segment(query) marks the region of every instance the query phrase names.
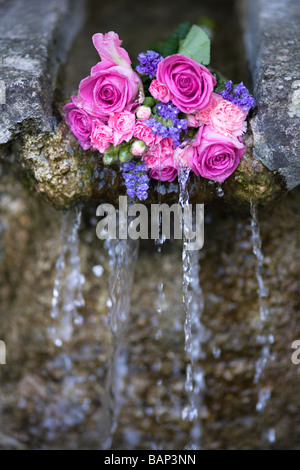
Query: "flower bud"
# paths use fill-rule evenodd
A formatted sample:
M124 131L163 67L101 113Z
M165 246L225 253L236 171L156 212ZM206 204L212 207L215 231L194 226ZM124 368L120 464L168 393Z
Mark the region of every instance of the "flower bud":
M103 163L106 165L110 165L117 161L118 157L116 155L109 153L105 153L103 156Z
M139 107L136 112L136 115L138 119L145 120L149 119L151 116L151 109L149 106L145 106L143 105Z
M126 163L130 162L133 158L133 154L131 152L129 147L127 146L123 148L122 148L119 153L119 159L121 163Z
M133 142L131 146L131 153L135 156L142 156L145 152L147 148L147 147L144 141L140 140L137 140Z

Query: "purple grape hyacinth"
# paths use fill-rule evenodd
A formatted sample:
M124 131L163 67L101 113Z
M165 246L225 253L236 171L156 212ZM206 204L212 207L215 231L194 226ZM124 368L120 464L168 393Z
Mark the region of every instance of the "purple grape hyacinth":
M248 112L251 108L255 106L255 99L250 95L249 91L245 85L241 81L233 90L233 83L230 79L225 85L225 90L219 93L223 98L227 100L240 107L244 111Z
M156 77L158 64L163 58L161 55L154 51L150 50L145 53L140 53L137 58L140 63L141 64L136 67L137 72L144 75L148 75L151 79Z
M180 111L177 107L170 102L168 103L163 103L159 102L155 107L160 117L167 121L171 121L172 125L165 125L157 119L153 118L145 121L145 124L149 126L154 134L164 138L172 137L174 148L180 147L181 143L180 137L183 132L187 133L188 127L187 119L178 119L178 115Z
M132 161L128 163L124 163L121 167L122 172L126 187L128 196L131 197L137 196L139 200L143 200L147 199L148 195L149 183L150 179L147 173L147 168L145 164L138 162Z

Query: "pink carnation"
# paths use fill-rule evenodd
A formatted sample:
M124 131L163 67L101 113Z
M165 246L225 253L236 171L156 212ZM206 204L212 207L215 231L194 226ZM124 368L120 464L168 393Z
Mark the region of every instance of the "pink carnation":
M137 120L136 123L133 133L133 136L140 140L143 140L147 146L151 146L157 143L157 142L162 139L160 138L154 134L153 133L151 129L141 120Z
M143 161L145 161L146 165L150 170L149 174L151 178L156 179L163 181L167 181L172 182L177 176L178 172L174 162L173 155L173 146L171 147L171 139L166 138L148 150L143 157Z
M226 100L222 99L212 110L210 114L210 123L212 128L218 132L227 136L233 136L238 137L242 135L246 130L246 124L245 120L248 113L244 111L236 105Z
M113 142L114 146L118 145L124 141L128 142L132 138L135 125L135 115L128 111L124 111L119 113L115 113L114 115L109 118L108 125L114 130L113 137Z
M219 101L222 101L222 97L216 93L212 93L212 96L210 101L207 107L203 110L197 112L195 116L199 123L206 124L204 125L209 125L210 123L210 119L211 113L215 108L218 105Z
M158 80L154 79L156 80L152 80L151 85L150 83L149 91L153 97L155 99L162 102L166 103L171 100L170 99L170 94L168 89L167 86L161 83Z
M192 164L191 163L196 156L197 154L197 149L191 145L187 145L184 147L177 147L174 152L174 161L177 168L179 170L182 168L191 168Z
M160 146L161 152L161 153L164 157L173 156L174 152L173 141L170 137L168 138L164 138L160 141L158 145Z
M190 163L195 174L211 180L222 182L230 176L237 168L246 150L242 142L236 138L225 136L215 131L209 126L202 126L199 130L191 144L196 148L197 152L194 153L190 161Z
M94 120L93 124L93 128L91 136L91 140L93 147L99 151L99 152L104 153L111 143L113 143L113 129L105 124L99 120Z

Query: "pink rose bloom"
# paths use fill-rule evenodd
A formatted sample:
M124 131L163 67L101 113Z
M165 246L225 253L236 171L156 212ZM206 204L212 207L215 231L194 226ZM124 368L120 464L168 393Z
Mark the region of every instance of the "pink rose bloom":
M109 118L108 125L114 130L113 137L113 142L114 146L118 145L124 141L128 142L132 138L135 125L135 115L128 111L124 111L120 113L116 113Z
M147 146L151 146L155 144L160 140L161 140L161 137L155 135L149 127L141 120L137 120L136 123L133 133L133 136L140 140L143 140Z
M147 151L143 157L143 161L145 161L147 168L150 168L149 176L154 179L158 179L162 181L167 181L172 182L177 176L177 169L174 163L173 156L173 147L171 152L169 142L165 142L170 138L165 138L160 142Z
M160 171L158 166L157 167L150 169L149 174L150 177L161 181L165 181L172 182L177 177L178 173L177 169L174 167L174 163L172 159L170 157L169 160L164 163L164 167L163 165Z
M172 102L183 112L187 114L191 114L198 110L202 110L209 104L213 90L216 84L216 80L209 70L204 66L190 58L179 54L166 57L166 58L159 62L157 70L157 80L168 88Z
M144 94L142 82L137 73L133 71L129 57L126 51L119 46L123 43L115 32L110 32L104 35L100 34L93 35L93 42L102 60L91 69L91 75L80 82L78 96L75 103L78 107L82 108L93 116L105 121L113 114L121 112L125 110L130 111L134 111L144 100Z
M105 124L99 120L94 120L93 124L93 128L91 136L91 140L93 147L99 151L99 152L104 153L105 151L113 141L113 129Z
M84 110L76 107L73 102L65 105L63 109L63 112L65 116L66 122L72 132L78 140L81 147L85 150L89 149L91 145L92 119ZM73 101L74 97L71 97Z
M201 123L207 125L211 124L210 119L211 113L216 106L218 105L219 101L223 100L221 96L215 93L212 93L211 99L208 105L204 110L200 111L197 112L195 117L198 121L199 125Z
M184 147L177 147L174 152L174 162L177 169L179 170L183 168L191 168L191 163L197 156L197 149L191 145L187 145Z
M156 80L152 80L151 85L150 83L149 91L153 97L155 99L160 101L164 103L166 103L171 100L170 99L170 94L168 89L167 86L161 83L158 80L154 79Z
M80 81L77 105L81 107L94 116L107 121L110 115L121 112L125 110L132 111L136 106L144 100L144 95L142 91L142 84L140 78L131 68L122 66L116 66L111 62L106 60L97 64L92 70L92 75Z
M143 120L148 120L151 116L151 109L149 106L145 106L141 105L143 106L138 107L136 111L136 115L138 119Z
M124 48L120 47L123 41L119 39L119 35L112 31L111 31L103 35L100 33L94 34L92 38L94 46L98 52L102 60L108 60L112 62L117 65L126 66L131 66L131 61L127 52Z
M219 101L217 105L212 110L210 114L210 124L212 128L218 132L227 136L233 136L238 137L242 135L246 130L246 124L245 120L248 113L244 111L236 105L224 99Z
M209 126L202 126L196 136L192 144L197 149L197 153L194 154L190 162L193 170L196 175L200 175L205 178L220 182L222 182L230 176L237 168L246 150L242 142L235 138L228 137L216 132Z

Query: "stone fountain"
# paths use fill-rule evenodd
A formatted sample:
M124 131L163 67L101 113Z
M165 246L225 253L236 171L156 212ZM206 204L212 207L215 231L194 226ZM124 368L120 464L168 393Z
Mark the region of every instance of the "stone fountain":
M163 3L155 0L150 5L117 0L101 6L96 0L49 0L45 2L14 0L0 3L0 121L0 339L6 345L6 365L0 363L0 449L97 449L110 447L116 449L181 449L198 439L203 449L298 449L300 437L299 402L300 368L291 361L293 341L300 339L299 280L300 276L299 237L300 222L299 209L300 158L297 152L300 78L297 62L297 6L295 0L244 0L240 2L214 0L199 6L192 1ZM213 43L216 66L237 82L247 76L247 58L257 106L249 120L249 130L246 138L247 152L239 168L222 186L193 179L187 188L190 202L205 203L205 243L197 261L200 283L194 286L195 302L204 301L201 323L201 351L195 360L194 371L198 372L198 398L188 391L186 372L191 361L184 349L184 309L182 303L182 246L177 240L159 246L142 241L134 279L121 285L127 304L126 326L120 336L112 335L108 319L116 299L113 285L122 270L114 257L114 248L104 246L96 236L96 206L102 202L116 203L125 190L117 167L104 167L96 153L82 151L62 120L61 113L63 105L96 60L90 38L97 31L117 30L133 57L164 32L170 34L185 15L190 22L202 15L214 17L217 29ZM49 329L53 328L53 287L58 277L56 266L62 252L61 243L66 249L65 262L74 267L71 260L76 258L77 288L80 283L84 300L77 303L78 316L66 341L55 345ZM198 403L198 427L183 415L192 395ZM165 184L162 196L163 202L178 202L178 184ZM112 419L106 389L108 383L121 404ZM65 215L65 233L73 234L73 246L61 237L61 210ZM158 194L154 184L148 204L157 202ZM263 307L269 312L262 324L260 314ZM259 360L266 359L257 381ZM195 282L198 269L190 271ZM78 207L83 218L79 226Z

